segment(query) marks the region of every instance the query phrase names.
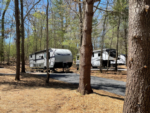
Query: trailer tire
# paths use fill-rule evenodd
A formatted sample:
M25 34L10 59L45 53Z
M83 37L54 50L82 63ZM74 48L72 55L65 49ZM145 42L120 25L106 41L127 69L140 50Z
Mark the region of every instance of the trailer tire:
M96 68L98 67L94 67L91 63L91 68Z

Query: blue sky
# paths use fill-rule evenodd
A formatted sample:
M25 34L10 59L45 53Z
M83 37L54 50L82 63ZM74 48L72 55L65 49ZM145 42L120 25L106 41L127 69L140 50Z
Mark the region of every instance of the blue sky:
M12 0L9 7L9 8L6 13L6 18L10 20L12 19L10 18L14 18L13 13L14 15L14 4ZM106 0L101 0L101 5L100 3L99 7L105 8ZM48 0L42 0L39 5L35 6L38 7L41 3L46 5L47 1ZM100 20L101 16L100 14L99 16L98 10L97 10L95 14L96 17L97 15ZM5 7L2 3L1 1L0 3L0 7L1 9ZM15 36L14 32L11 38L11 42L13 42L13 37ZM6 43L9 43L9 39L5 39ZM5 28L10 28L10 25L6 25ZM97 6L98 2L97 2L93 5ZM0 15L1 18L3 16L1 15ZM33 5L29 6L32 7L32 6ZM25 9L24 9L25 11L27 10ZM27 25L24 26L27 27ZM2 10L1 13L2 15ZM37 1L39 0L35 0Z

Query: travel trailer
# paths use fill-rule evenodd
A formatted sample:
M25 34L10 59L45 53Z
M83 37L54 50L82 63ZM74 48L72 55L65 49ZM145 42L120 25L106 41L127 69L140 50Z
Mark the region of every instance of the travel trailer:
M120 65L126 65L126 55L122 54L121 53L118 57L117 64ZM115 65L116 64L116 60L112 61L111 60L111 65Z
M114 49L103 49L102 58L103 62L102 60L103 64L103 66L106 67L107 65L107 61L108 63L109 68L111 64L111 61L115 61L116 55L116 50ZM94 67L99 67L100 66L100 62L101 50L94 50L92 55L91 58L91 65L94 69ZM76 60L76 64L78 70L79 68L79 54L77 54Z
M67 49L60 49L52 48L48 50L49 52L49 68L53 70L56 68L70 68L72 65L73 59L71 51ZM43 51L39 51L32 54L30 54L29 59L29 64L31 68L35 68L46 69L47 64L46 61L47 57L46 59L47 55L46 50L41 50Z

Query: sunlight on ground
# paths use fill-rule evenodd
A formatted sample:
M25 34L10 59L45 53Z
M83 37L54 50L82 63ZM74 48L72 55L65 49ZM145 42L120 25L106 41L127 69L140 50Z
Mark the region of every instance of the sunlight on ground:
M25 75L21 76L21 81L16 82L14 79L14 76L0 76L0 85L1 83L0 92L0 109L1 113L5 113L9 112L14 113L19 113L23 112L32 113L81 113L121 113L123 108L123 101L124 97L122 96L118 96L114 94L105 91L99 90L94 90L93 94L83 96L83 95L79 94L76 90L78 86L62 82L56 80L50 79L50 84L45 84L45 78L39 77L33 75L23 74Z

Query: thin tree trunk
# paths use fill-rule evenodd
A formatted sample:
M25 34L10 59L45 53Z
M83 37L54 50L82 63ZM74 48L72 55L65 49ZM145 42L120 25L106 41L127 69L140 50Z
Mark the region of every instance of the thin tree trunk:
M150 113L150 48L150 7L149 9L150 4L150 0L130 0L129 3L129 24L128 45L128 73L127 78L125 98L123 110L123 113Z
M115 67L115 71L119 70L118 69L117 66L118 66L117 62L118 58L118 45L119 35L120 23L120 16L118 17L118 21L117 34L117 38L116 51L116 58Z
M57 42L55 29L54 30L54 45L55 43L54 47L56 48L57 46ZM54 29L55 27L55 16L52 10L52 13L53 17L52 18L54 22L53 27L54 25Z
M47 4L46 15L47 15L46 18L46 36L47 34L46 41L46 45L47 59L46 63L47 61L46 65L47 63L47 76L46 83L49 83L49 76L50 78L49 71L49 59L50 53L48 47L49 42L48 35L48 10L49 4L49 0L47 0Z
M42 40L43 28L42 23L41 26L41 34L40 45L40 51L41 49L41 44Z
M10 34L9 47L8 56L8 60L7 64L9 65L10 57L10 50L11 38L11 33ZM12 31L12 25L11 27L11 31Z
M21 47L22 51L21 57L22 63L22 67L21 72L24 73L25 73L25 58L24 45L24 20L23 15L24 17L23 12L23 0L20 0L21 6L21 30L22 44L22 49Z
M28 48L29 44L29 35L30 37L29 31L29 27L28 25L27 35L28 33L27 42L27 54L25 55L29 55L29 46Z
M35 32L34 36L36 41L35 40L36 44L35 48L36 46L36 49L34 50L38 51L37 42L38 41L37 38L37 32L35 28ZM37 27L37 26L36 25L36 27Z
M82 14L82 8L81 3L79 3L79 9L80 21L80 47L82 44L82 36L83 38L82 30L83 24L82 19L83 21ZM78 1L80 2L80 0Z
M16 60L17 58L16 63L16 73L15 80L20 80L20 32L19 25L20 27L19 16L19 7L18 0L15 0L15 13L16 27L16 54L17 52L16 56Z
M113 26L112 36L110 46L109 48L111 49L112 44L114 36L114 28ZM110 54L110 50L109 53L107 64L107 72L108 70L109 63L110 61L109 62Z
M62 37L62 42L64 42L64 28L63 25L64 27L63 20L63 15L61 13L61 25ZM62 48L64 48L64 45L62 45Z
M82 44L80 50L80 79L78 91L82 94L85 95L83 94L88 94L93 92L92 88L91 87L90 80L91 82L90 78L91 70L91 59L92 51L93 51L91 39L92 27L93 11L93 4L94 4L93 0L88 0L90 1L86 1L85 4L86 8L85 6L85 13L86 11L84 21L83 35Z
M103 48L104 40L106 29L106 23L107 15L105 15L104 20L103 26L103 30L101 42L101 49L100 62L100 71L102 74L103 61ZM107 11L108 5L108 0L107 1L106 11Z
M7 10L10 3L10 0L7 0L5 9L4 10L2 16L2 40L1 44L2 42L1 47L1 57L4 62L4 38L5 28L5 24L4 26L5 22L5 15Z
M124 31L124 35L125 47L126 59L126 67L127 65L127 55L128 57L127 52L127 26L125 26ZM125 23L127 23L127 20L125 16Z
M34 43L35 41L34 46L34 52L38 51L37 50L37 40L36 29L37 25L36 27L36 18L33 23L34 29L33 33L34 31Z

